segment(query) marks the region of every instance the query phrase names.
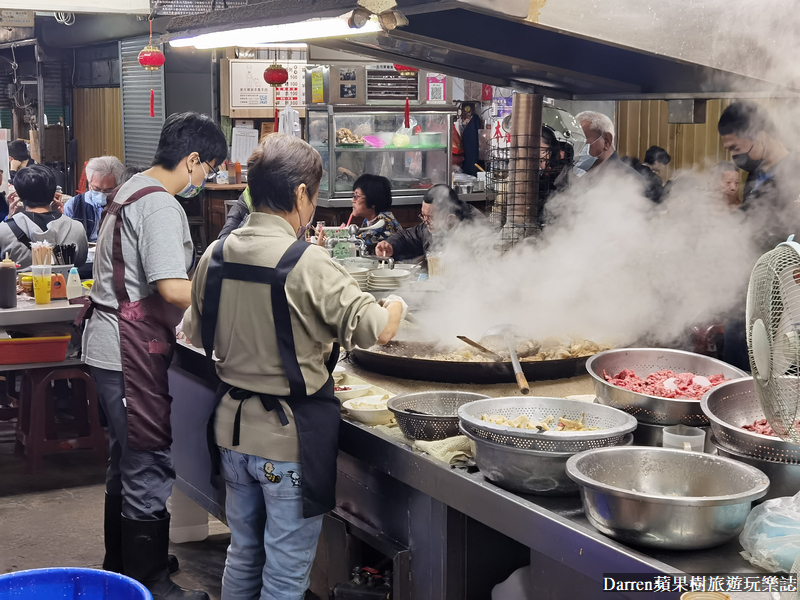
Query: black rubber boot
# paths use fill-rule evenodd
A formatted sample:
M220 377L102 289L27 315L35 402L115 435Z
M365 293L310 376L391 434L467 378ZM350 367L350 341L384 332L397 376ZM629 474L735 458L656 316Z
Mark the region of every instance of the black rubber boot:
M124 574L137 580L147 587L153 596L153 600L209 600L208 594L201 591L185 590L173 582L169 575L169 560L168 555L170 519L168 515L165 519L149 521L137 521L122 517L122 546Z
M168 554L168 570L170 574L174 574L180 570L179 562L176 556L172 554Z
M112 495L105 493L104 520L104 535L105 555L102 566L103 570L119 573L123 573L122 544L122 518L121 514L122 504L122 496L118 495Z

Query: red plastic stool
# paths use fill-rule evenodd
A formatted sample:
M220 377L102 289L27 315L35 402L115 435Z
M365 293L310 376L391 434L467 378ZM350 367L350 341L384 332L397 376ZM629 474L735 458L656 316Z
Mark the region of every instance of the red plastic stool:
M98 397L94 381L85 366L60 367L55 366L26 370L23 375L16 432L17 449L23 452L28 461L29 470L36 471L41 465L41 460L44 455L80 449L93 449L98 459L104 463L107 461L107 443L104 431L99 422ZM67 425L56 423L54 402L55 398L50 383L60 380L72 381L73 422Z

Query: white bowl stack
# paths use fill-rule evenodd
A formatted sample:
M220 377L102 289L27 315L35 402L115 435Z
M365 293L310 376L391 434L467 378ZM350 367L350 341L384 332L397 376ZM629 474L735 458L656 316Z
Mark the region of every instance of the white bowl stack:
M393 291L398 289L411 280L411 272L401 269L378 269L368 272L367 282L368 290L385 291Z
M371 271L367 268L354 266L346 266L345 268L347 271L359 285L360 289L367 290L368 274Z

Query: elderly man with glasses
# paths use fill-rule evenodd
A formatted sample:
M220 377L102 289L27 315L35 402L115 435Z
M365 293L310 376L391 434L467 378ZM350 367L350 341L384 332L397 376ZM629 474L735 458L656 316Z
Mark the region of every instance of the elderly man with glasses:
M86 174L88 185L87 191L68 200L64 206L64 215L80 222L84 227L89 242L97 242L101 214L107 203L107 198L118 186L125 167L118 158L111 156L102 156L90 159L86 166Z

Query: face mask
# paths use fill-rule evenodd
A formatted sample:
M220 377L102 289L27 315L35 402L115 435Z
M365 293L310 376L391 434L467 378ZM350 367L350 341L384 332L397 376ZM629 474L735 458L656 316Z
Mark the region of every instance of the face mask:
M206 180L208 174L204 168L201 162L200 166L204 173L204 177L202 182L200 186L196 186L192 183L191 178L192 173L189 173L189 182L185 188L180 192L176 195L186 198L191 198L196 196L202 191L205 186Z
M307 224L301 226L298 230L297 239L303 239L309 229L314 230L314 228L312 224L314 220L316 210L316 206L315 206Z
M759 168L763 161L763 159L756 160L751 158L749 153L753 150L754 143L749 152L737 154L732 156L732 160L737 167L748 172L754 172Z
M92 204L96 206L104 207L107 202L107 195L100 191L91 189L86 192L84 196L87 201Z
M579 156L574 165L573 170L577 176L581 176L587 172L595 163L598 157L592 156L589 151L592 144L604 138L600 137L590 143L586 143L581 150Z

